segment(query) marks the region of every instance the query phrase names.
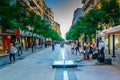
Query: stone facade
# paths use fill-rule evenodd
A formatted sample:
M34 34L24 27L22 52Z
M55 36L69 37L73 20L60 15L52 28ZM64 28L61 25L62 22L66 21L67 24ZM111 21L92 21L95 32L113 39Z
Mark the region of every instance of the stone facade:
M23 3L21 4L23 4L27 6L28 6L28 10L33 11L37 14L41 16L42 18L43 19L49 22L51 25L51 27L54 20L54 14L51 9L46 6L48 5L46 5L44 0L17 0Z
M60 36L61 36L60 24L59 24L56 22L54 22L53 25L53 29L57 31Z

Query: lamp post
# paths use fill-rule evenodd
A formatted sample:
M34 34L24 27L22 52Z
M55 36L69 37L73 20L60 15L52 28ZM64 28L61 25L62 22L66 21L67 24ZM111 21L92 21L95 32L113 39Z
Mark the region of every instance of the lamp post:
M113 53L112 57L116 57L115 54L115 34L113 34ZM114 20L112 20L112 25L114 28Z

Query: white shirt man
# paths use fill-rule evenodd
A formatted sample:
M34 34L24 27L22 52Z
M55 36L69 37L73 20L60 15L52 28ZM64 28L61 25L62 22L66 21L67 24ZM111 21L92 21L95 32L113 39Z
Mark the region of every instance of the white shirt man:
M74 54L74 52L75 44L73 43L71 43L71 53Z
M74 43L71 43L71 49L74 49L75 45Z
M98 49L100 50L105 47L105 45L103 41L101 41L98 45Z

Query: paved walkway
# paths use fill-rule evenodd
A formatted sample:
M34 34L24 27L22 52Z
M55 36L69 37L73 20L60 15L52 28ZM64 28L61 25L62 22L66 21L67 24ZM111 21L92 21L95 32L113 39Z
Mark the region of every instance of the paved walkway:
M46 48L42 48L38 47L38 48L33 51L35 52L32 52L32 49L30 47L27 51L25 50L22 51L22 55L20 56L19 57L16 53L16 62L23 59L27 56L33 53L35 53L40 51ZM0 59L0 69L5 67L6 66L10 65L9 62L10 62L9 59L9 54L7 53L3 53L5 54L1 54Z
M53 61L58 59L60 58L59 55L61 54L60 51L61 49L57 46L53 52L51 49L51 47L41 51L35 53L28 56L24 59L20 61L15 63L15 64L10 65L2 69L0 69L0 80L61 80L59 79L66 80L119 80L120 78L120 66L119 64L107 65L101 65L95 64L96 62L96 60L91 61L87 60L79 62L79 64L80 66L76 68L72 68L66 69L62 68L58 69L52 69L51 65ZM81 59L81 56L73 54L70 53L70 48L66 46L65 48L68 55L68 59L79 60ZM62 79L61 77L62 75Z
M115 53L116 57L112 58L114 63L115 62L116 62L120 64L120 50L116 50ZM112 54L111 55L112 57Z
M49 51L51 50L47 49L40 52L37 52L34 54L28 56L24 59L20 61L15 63L15 64L10 65L0 70L0 79L3 80L53 80L54 78L54 71L55 70L51 69L50 63L51 64L50 62L52 62L49 57L49 60L47 56L46 57L43 55L47 55L49 54L44 52Z

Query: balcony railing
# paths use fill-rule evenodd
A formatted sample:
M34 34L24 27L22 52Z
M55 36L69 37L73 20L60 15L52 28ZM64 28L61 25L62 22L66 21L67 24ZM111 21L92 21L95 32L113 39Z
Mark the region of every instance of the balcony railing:
M85 11L93 2L94 4L94 0L86 0L82 7L82 9Z

